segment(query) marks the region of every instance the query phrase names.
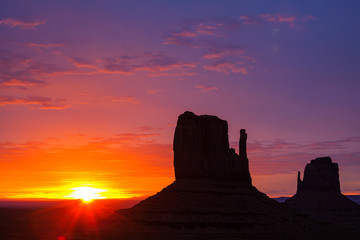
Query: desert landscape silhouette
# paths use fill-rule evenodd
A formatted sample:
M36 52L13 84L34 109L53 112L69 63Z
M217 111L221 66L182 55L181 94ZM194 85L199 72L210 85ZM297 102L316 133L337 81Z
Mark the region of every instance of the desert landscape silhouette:
M1 208L0 212L2 221L1 232L2 239L126 239L358 239L360 235L360 206L342 195L340 189L338 165L332 162L330 157L317 158L306 166L303 181L298 174L298 192L284 203L275 201L259 191L252 184L246 148L247 134L245 129L240 129L239 154L229 147L227 122L215 116L205 115L198 116L188 111L179 116L174 135L174 159L175 181L156 194L145 199L128 209L119 209L120 205L119 201L113 200L112 208L102 202L88 203L89 199L75 200L59 203L53 207L31 208Z
M360 239L360 123L359 65L360 59L360 1L356 0L270 0L190 0L64 0L58 1L0 0L0 240L59 240L222 239L327 239Z

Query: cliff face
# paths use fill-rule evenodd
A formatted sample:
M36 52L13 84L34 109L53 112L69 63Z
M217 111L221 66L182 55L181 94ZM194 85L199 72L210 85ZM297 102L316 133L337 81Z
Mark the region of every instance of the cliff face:
M176 179L193 178L204 178L222 180L237 180L251 184L251 179L248 166L248 162L246 154L246 135L245 130L241 131L240 149L241 155L236 154L234 149L229 149L228 132L228 126L226 121L222 120L215 116L204 115L198 116L190 112L184 112L178 119L175 131L173 148L174 152L174 161L175 175Z
M307 164L305 168L303 182L300 178L300 174L298 174L298 186L297 193L304 191L310 190L321 191L332 191L340 194L339 170L337 163L333 163L331 157L322 157L311 160L311 163Z
M314 212L322 210L346 209L350 209L355 206L355 208L357 204L346 198L340 191L339 172L338 163L333 163L331 157L322 157L312 160L305 168L303 181L300 177L300 172L298 172L297 187L297 193L285 202L290 206L305 211L310 211Z

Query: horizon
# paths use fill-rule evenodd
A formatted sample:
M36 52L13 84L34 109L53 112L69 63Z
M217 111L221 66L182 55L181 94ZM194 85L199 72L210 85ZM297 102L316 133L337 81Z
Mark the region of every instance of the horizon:
M0 114L2 118L0 128L0 200L33 198L60 199L71 198L76 188L86 187L103 190L94 197L129 199L153 195L174 181L172 141L178 115L186 111L217 116L228 123L230 146L238 151L239 129L246 129L248 134L248 154L251 176L255 187L271 197L293 196L296 192L297 171L303 172L306 164L317 157L330 156L339 166L341 192L346 195L360 195L360 133L359 88L360 36L358 31L360 23L356 9L360 9L360 2L316 1L229 1L220 3L212 0L182 1L151 1L137 0L129 2L106 0L46 2L42 3L17 0L0 2Z

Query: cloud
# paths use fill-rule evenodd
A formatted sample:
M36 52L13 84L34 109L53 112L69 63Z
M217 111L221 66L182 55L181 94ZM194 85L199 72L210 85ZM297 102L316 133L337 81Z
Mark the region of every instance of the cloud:
M203 20L198 20L186 21L180 28L181 30L174 31L168 34L163 44L170 45L180 45L195 48L201 48L203 42L206 38L213 37L223 37L227 36L227 33L233 31L246 27L263 25L267 23L286 23L289 27L294 27L295 23L300 20L304 21L317 19L310 15L302 17L287 15L265 13L267 14L251 15L246 15L235 17L212 18Z
M184 45L193 47L197 48L198 46L190 39L195 38L197 38L205 36L218 36L218 31L221 29L222 25L214 21L189 21L185 23L185 24L182 28L182 30L173 32L169 34L164 42L164 44L168 45L169 44L180 45Z
M132 96L106 96L105 98L110 100L111 101L115 102L130 103L136 104L140 103L136 100L136 97Z
M2 164L1 173L2 178L9 181L7 188L12 191L20 186L24 189L31 191L32 189L67 188L69 184L104 184L105 189L116 188L126 192L141 194L152 194L165 185L173 182L172 149L171 144L162 144L156 143L157 133L120 133L109 137L93 136L84 136L82 142L73 144L65 138L57 142L27 142L23 143L7 142L0 143L0 160ZM31 172L31 176L27 173Z
M194 32L188 31L183 31L181 32L176 32L172 34L173 36L180 37L195 37L198 35Z
M47 22L45 20L41 21L24 21L11 18L7 18L5 19L1 19L0 21L0 25L3 25L15 28L19 28L28 30L32 30L37 28L38 26L43 25Z
M50 43L46 44L40 43L25 43L21 45L28 47L43 48L47 48L45 49L50 48L63 47L66 45L62 43Z
M356 136L330 141L324 141L304 143L299 143L289 142L281 140L278 140L270 142L262 141L264 142L254 142L250 143L249 147L253 151L257 151L280 150L289 150L287 151L293 150L297 151L298 149L302 149L307 151L322 150L326 151L329 150L335 150L333 149L340 150L345 149L349 144L353 144L360 143L360 137Z
M315 20L319 19L311 15L308 15L303 17L302 18L303 21L314 20Z
M153 130L155 130L154 127L150 126L141 126L143 127L139 127L137 128L139 132L155 131Z
M29 69L32 61L28 58L24 56L16 54L12 52L6 50L0 49L0 87L13 87L26 88L32 86L44 86L45 82L41 80L35 79L31 70Z
M72 58L67 58L68 61L72 63L75 67L82 68L97 69L95 70L100 71L98 67L89 61L83 58L78 57L74 57Z
M266 21L276 23L286 23L291 27L293 27L295 22L297 19L297 17L293 16L286 16L278 14L262 14L258 16L260 17L260 18L265 20Z
M45 109L50 110L48 109L61 110L70 107L70 105L66 104L66 100L60 98L56 99L48 98L50 97L31 96L23 98L19 98L4 96L0 96L0 106L9 105L38 105L37 109Z
M52 76L62 74L84 74L74 68L67 68L61 67L57 64L45 63L37 61L32 58L6 50L0 48L0 87L15 87L23 89L27 89L30 87L37 87L46 85L46 79Z
M360 142L360 137L355 136L331 141L325 141L302 143L289 142L282 140L256 142L249 142L248 147L248 155L251 160L251 164L255 174L260 174L264 175L271 174L279 174L290 173L299 170L303 170L306 164L315 158L325 156L330 156L341 165L357 165L360 158L360 152L358 151Z
M259 18L258 20L256 17L252 17L245 15L242 16L240 16L239 19L242 24L247 25L256 25L260 24Z
M142 55L136 56L131 56L125 55L115 58L106 58L99 61L103 64L103 68L99 71L102 73L113 73L128 74L132 74L139 71L144 71L148 72L157 73L167 72L175 70L180 70L184 71L188 69L195 68L197 64L189 62L185 62L165 55L160 53L150 52L146 52Z
M146 52L145 55L147 59L139 66L135 69L140 70L145 70L155 72L160 72L169 71L174 69L185 68L194 68L196 67L196 63L190 63L181 61L176 59L172 57L167 56L160 53L150 52Z
M144 141L148 143L153 142L155 141L153 140L149 140L149 138L154 137L160 136L159 134L155 133L140 133L142 134L134 133L123 133L121 134L117 134L113 135L115 136L114 138L110 138L102 142L112 142L113 144L114 140L116 142L136 142L138 143L139 141L144 142Z
M222 47L213 48L212 51L214 52L206 54L201 58L206 59L216 59L223 58L227 56L238 56L238 57L245 54L245 49L240 47L226 46L220 46Z
M148 92L146 93L151 94L155 94L160 93L165 91L162 89L150 89L146 91Z
M212 86L205 86L201 85L197 85L194 87L200 89L201 92L206 92L211 91L218 90L218 87Z
M222 37L225 35L222 32L239 28L242 24L240 19L232 18L222 18L220 19L198 20L188 21L182 26L180 31L174 31L169 34L166 38L163 44L168 45L180 45L195 48L202 48L204 40L213 37Z
M225 74L234 73L238 73L247 74L249 73L247 69L244 67L242 62L234 62L222 61L218 61L208 65L205 65L202 67L206 70L215 71L220 72Z

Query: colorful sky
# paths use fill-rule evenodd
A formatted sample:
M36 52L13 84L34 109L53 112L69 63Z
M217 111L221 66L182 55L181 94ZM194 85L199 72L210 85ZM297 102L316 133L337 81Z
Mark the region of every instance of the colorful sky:
M302 1L242 1L188 0L176 1L156 0L152 1L78 0L50 1L2 0L0 6L0 198L64 197L71 193L72 188L90 186L108 190L102 195L108 197L127 197L153 194L173 181L172 140L178 115L188 110L198 114L216 115L228 121L231 146L237 148L240 127L248 131L248 153L253 182L256 187L270 196L284 196L295 194L297 172L315 157L330 156L339 164L342 193L360 193L360 46L359 1L306 0Z

